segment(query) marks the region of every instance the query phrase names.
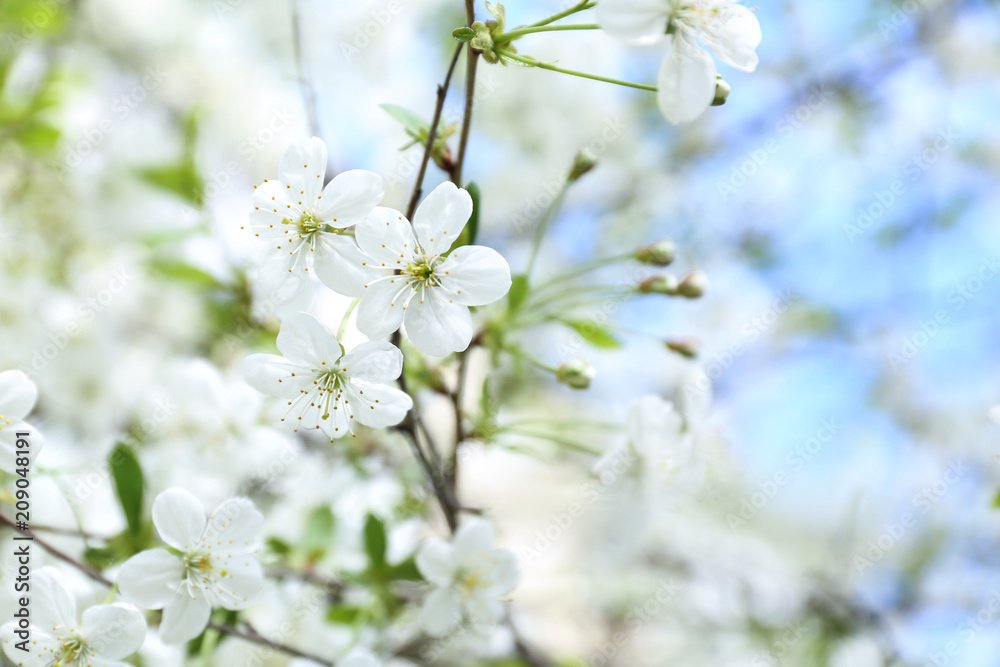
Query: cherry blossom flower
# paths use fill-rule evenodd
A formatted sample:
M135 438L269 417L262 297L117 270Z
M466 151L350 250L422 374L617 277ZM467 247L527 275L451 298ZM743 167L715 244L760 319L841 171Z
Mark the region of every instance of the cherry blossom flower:
M720 60L743 71L754 72L758 63L756 48L762 39L759 21L750 9L730 0L601 0L597 6L597 19L602 28L614 36L631 43L642 44L656 43L666 37L670 43L669 50L661 65L658 77L658 103L665 117L672 124L690 122L710 107L716 95L717 74L709 49Z
M472 199L468 192L447 181L437 187L420 205L411 224L400 212L387 208L378 208L356 230L358 243L368 256L364 266L393 271L366 283L358 311L357 327L372 339L387 337L405 323L407 335L417 348L429 355L440 356L466 349L471 342L473 331L469 306L487 305L503 297L511 286L510 268L503 257L494 250L481 246L463 246L446 254L461 234L473 211Z
M450 543L439 539L428 540L418 553L416 560L420 573L436 587L426 598L421 613L421 622L425 631L432 636L443 636L462 622L463 618L480 625L493 625L503 617L503 605L499 598L509 593L517 584L519 577L515 555L510 551L494 549L495 532L491 523L486 519L475 518L467 521L460 526Z
M159 630L161 639L168 644L184 643L198 636L206 627L213 606L235 611L245 609L264 583L262 570L254 555L263 525L263 517L246 498L235 498L224 502L207 519L200 501L183 489L170 489L157 496L152 509L153 523L161 539L179 554L162 549L146 550L129 559L122 567L118 580L119 588L126 599L143 608L164 610Z
M56 571L51 568L43 568L34 574L31 583L29 640L27 653L16 647L25 638L16 632L18 628L17 623L7 623L0 630L4 651L13 664L30 667L129 667L122 660L136 652L143 645L146 634L146 623L140 612L117 605L99 605L88 608L78 618L76 603L71 595L58 580Z
M278 303L287 302L299 294L307 283L308 272L312 269L325 285L344 295L359 296L364 285L375 273L366 266L356 243L344 230L359 223L381 202L384 192L381 178L376 174L361 170L352 170L339 174L324 187L328 150L319 138L297 140L287 150L280 163L278 180L266 180L254 191L249 229L267 245L258 260L259 282L266 293Z
M282 355L256 354L249 356L244 363L244 374L248 383L263 393L287 399L288 409L285 419L291 418L296 426L320 429L333 440L353 433L354 422L375 428L382 428L399 424L414 404L407 394L387 384L397 379L402 371L402 353L387 341L372 341L358 346L346 353L332 333L312 316L303 313L284 318L277 339L277 346Z
M40 450L42 445L41 435L22 419L30 413L37 400L37 387L21 370L9 370L0 373L0 470L13 471L16 466L18 433L30 432L28 455L29 460L33 460Z

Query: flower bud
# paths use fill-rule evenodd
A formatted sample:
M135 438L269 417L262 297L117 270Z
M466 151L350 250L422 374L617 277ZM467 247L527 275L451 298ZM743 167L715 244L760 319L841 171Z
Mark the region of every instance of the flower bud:
M475 31L471 28L467 27L463 27L453 30L452 36L458 41L463 42L470 42L476 35Z
M639 283L637 287L637 291L644 294L662 294L675 297L678 293L679 282L675 276L668 274L663 274L648 278Z
M711 106L720 106L725 104L731 91L730 85L719 76L721 75L717 75L716 92Z
M568 183L574 182L597 166L598 162L598 158L589 149L585 148L579 151L575 157L571 170L567 178Z
M676 247L673 241L667 239L642 247L636 252L635 257L641 263L659 266L669 266L674 260L676 252Z
M693 299L701 297L708 289L709 283L707 276L702 270L695 270L686 275L681 281L677 289L677 293L687 298Z
M575 390L583 390L588 388L596 374L595 368L586 359L578 358L564 363L558 368L556 376L558 381Z
M666 347L670 350L686 358L695 358L698 354L700 346L699 342L693 338L685 338L683 339L674 339L666 341Z

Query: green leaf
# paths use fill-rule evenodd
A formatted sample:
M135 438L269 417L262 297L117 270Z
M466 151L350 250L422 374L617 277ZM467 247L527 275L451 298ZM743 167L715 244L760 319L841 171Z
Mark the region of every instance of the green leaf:
M528 276L523 274L518 274L513 277L511 287L508 294L508 306L510 311L514 312L518 310L528 295L529 291L529 283Z
M152 261L151 269L162 276L171 280L187 284L200 289L212 289L222 287L221 283L212 275L201 269L181 261L165 259Z
M204 198L201 179L194 164L193 160L185 159L178 163L170 165L140 169L137 174L149 184L173 193L200 208L203 204Z
M329 622L348 625L354 623L362 613L361 608L353 607L338 606L329 608L325 617Z
M396 566L392 569L392 579L396 580L415 581L421 581L424 579L417 566L415 560L415 556L411 556Z
M302 548L309 558L316 559L324 555L332 540L335 527L335 518L331 509L327 505L316 509L311 513L307 520Z
M423 132L425 137L430 127L429 122L423 120L420 116L413 112L400 106L389 104L381 104L381 108L396 120L402 124L412 136L419 136Z
M468 42L475 36L475 32L471 28L467 27L456 28L452 33L453 37L458 41L463 42Z
M134 535L141 533L143 525L143 514L145 482L141 466L132 448L123 444L118 444L109 456L109 466L113 482L118 499L125 515L129 531Z
M292 552L293 548L289 543L279 538L271 537L266 540L267 547L274 553L281 556L287 556Z
M467 224L462 233L453 245L451 251L463 246L475 244L478 237L480 218L480 211L481 191L478 185L474 182L470 181L465 188L469 193L473 202L473 212Z
M369 513L364 528L364 535L365 549L371 565L374 570L382 570L385 566L385 559L387 544L387 540L385 527L382 521L373 515Z
M614 349L622 347L622 343L609 332L607 328L590 321L562 320L563 323L574 330L588 343L596 347L604 349Z
M998 491L998 492L994 499L993 503L993 507L996 508L1000 508L1000 491Z

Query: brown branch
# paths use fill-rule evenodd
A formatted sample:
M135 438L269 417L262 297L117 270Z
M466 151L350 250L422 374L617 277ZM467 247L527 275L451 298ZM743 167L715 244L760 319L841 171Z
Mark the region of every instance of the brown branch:
M0 512L0 521L16 531L31 538L37 544L53 556L75 568L93 580L109 588L115 587L115 583L104 577L100 571L74 558L37 535L30 529L20 530L15 522L4 514ZM333 663L301 651L292 647L267 639L255 631L245 632L232 626L210 622L207 627L214 630L254 643L267 646L275 650L297 657L308 659L327 666L332 667Z

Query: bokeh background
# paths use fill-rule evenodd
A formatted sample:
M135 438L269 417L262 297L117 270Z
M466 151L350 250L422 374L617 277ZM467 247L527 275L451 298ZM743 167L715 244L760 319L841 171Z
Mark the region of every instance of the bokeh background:
M1000 168L1000 10L994 1L842 1L834 3L762 2L756 9L764 34L756 73L719 68L733 90L728 102L688 126L670 127L650 94L544 71L482 63L466 175L483 190L481 241L501 249L516 271L526 263L533 227L578 150L588 146L600 164L573 188L543 248L538 270L543 276L666 237L678 243L677 272L703 268L712 288L698 301L614 298L603 304L625 346L595 350L564 330L539 328L524 334L525 346L552 365L585 355L599 372L590 392L574 393L539 375L507 382L508 411L624 421L630 402L649 393L675 397L702 425L712 479L694 497L635 499L613 487L567 528L558 519L594 483L588 462L514 437L494 446L470 445L463 460L466 502L492 511L504 544L522 558L523 582L515 594L515 620L529 641L570 665L996 665L1000 655L1000 569L997 498L1000 433L987 414L1000 397L998 337ZM235 479L292 443L273 429L238 377L245 351L271 344L280 314L310 308L335 326L347 303L321 291L278 309L261 298L246 270L251 242L243 230L252 184L272 175L287 144L315 129L330 148L330 172L363 167L384 176L388 205L404 209L420 154L380 104L399 104L428 118L465 12L457 0L264 1L258 0L3 0L0 9L0 368L25 368L41 387L38 421L62 465L87 470L129 432L142 441L152 487L183 484L216 501L240 486ZM335 507L338 543L323 563L349 569L358 552L356 529L369 511L397 517L414 470L399 475L392 455L352 464L307 450L263 496L273 498L270 533L293 540L315 507ZM573 69L653 82L662 51L624 47L598 31L528 35L519 51ZM39 500L52 524L78 517L97 534L112 534L123 522L104 483L96 483L83 504ZM564 7L555 2L510 0L509 24L530 23ZM405 515L392 534L400 554L426 531ZM664 338L697 338L699 359L687 361L664 349ZM628 286L640 276L634 268L610 267L591 280ZM80 478L52 474L52 497L81 496ZM585 428L579 438L604 451L621 435ZM184 657L163 646L140 664L180 665ZM680 587L652 612L629 615L655 598L665 581ZM446 122L461 120L461 88L456 84L445 106ZM450 434L444 407L428 399L431 427ZM333 652L347 640L318 622L312 629Z

